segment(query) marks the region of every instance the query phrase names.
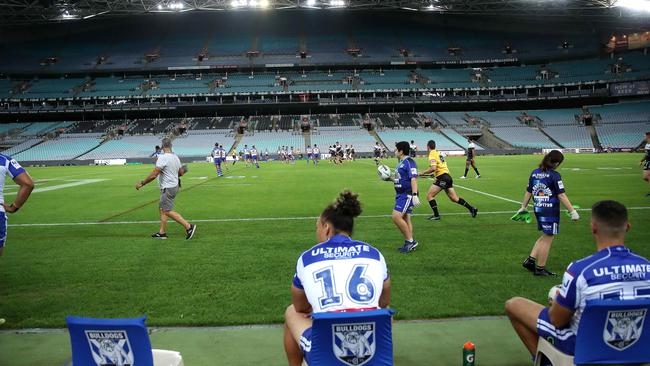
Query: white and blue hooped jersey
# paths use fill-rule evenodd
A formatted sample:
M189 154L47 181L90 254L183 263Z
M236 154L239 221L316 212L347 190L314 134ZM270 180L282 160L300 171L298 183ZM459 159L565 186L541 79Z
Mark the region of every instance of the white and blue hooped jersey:
M220 158L222 159L226 159L227 155L227 151L223 148L221 146L220 151Z
M310 155L312 154L312 150L311 148L307 148L306 151L307 154Z
M294 286L305 291L307 298L315 313L324 312L378 308L384 281L389 277L385 260L383 256L377 249L366 243L356 241L344 235L336 235L327 241L317 245L302 254L298 260L295 275L293 281Z
M250 152L253 157L256 157L258 154L257 149L251 149Z
M319 148L315 147L314 149L313 147L313 151L312 149L314 155L319 155L320 153L320 152Z
M556 299L557 304L575 312L569 327L577 334L579 321L586 306L586 300L600 300L604 299L627 300L642 298L650 298L650 262L645 258L635 254L624 246L620 245L607 248L583 259L571 263L564 275L561 289Z
M220 148L216 147L214 147L211 153L211 156L216 159L216 158L220 158Z
M13 179L25 172L25 171L17 161L10 157L5 155L0 154L0 208L0 212L4 212L4 208L1 204L4 203L4 187L7 173Z

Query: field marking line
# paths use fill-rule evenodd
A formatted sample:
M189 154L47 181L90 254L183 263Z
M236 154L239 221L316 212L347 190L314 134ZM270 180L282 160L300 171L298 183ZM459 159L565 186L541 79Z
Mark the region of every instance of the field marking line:
M481 191L466 187L461 185L455 184L454 183L454 187L457 187L473 192L487 196L505 201L521 205L521 201L516 201L511 199L496 195Z
M36 223L14 224L9 224L8 227L43 227L66 226L82 226L105 225L126 225L149 224L159 223L159 220L145 220L141 221L106 221L84 222L50 223ZM316 220L320 216L298 216L296 217L271 217L249 218L235 218L213 219L191 219L188 221L195 222L211 223L218 222L246 222L269 221L287 221ZM479 211L479 215L496 215L507 214L512 215L516 212L510 209L505 211L487 211L483 212ZM359 216L359 219L368 219L389 218L393 215L365 215ZM448 213L442 216L470 216L465 212ZM628 210L650 210L650 206L645 207L628 207ZM416 214L410 215L418 217L430 216L430 214ZM577 211L591 211L590 207L582 209L577 209Z
M109 180L110 179L83 179L85 180L80 180L68 183L40 188L36 188L31 192L34 193L45 192L49 191L58 190L66 188L96 183ZM13 195L17 194L17 192L7 192L6 195Z

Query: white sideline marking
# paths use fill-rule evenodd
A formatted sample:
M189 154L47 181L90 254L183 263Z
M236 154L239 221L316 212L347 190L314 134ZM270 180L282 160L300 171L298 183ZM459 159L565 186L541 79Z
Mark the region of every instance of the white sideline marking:
M504 201L511 202L517 204L521 204L521 201L517 201L507 198L477 190L456 184L454 184L454 187L458 187L473 192L481 194L487 196L499 199Z
M44 192L62 189L72 187L89 184L95 183L108 180L109 179L86 179L82 180L74 181L73 182L41 188L36 188L31 192L34 193ZM17 194L17 192L9 192L5 195L12 195Z
M10 227L42 227L65 226L79 226L102 225L125 225L148 224L159 223L159 220L146 220L144 221L126 221L104 222L79 222L57 223L37 223L15 224L9 224ZM316 220L319 216L304 216L302 217L275 217L253 218L236 218L214 219L200 219L188 220L192 222L202 222L206 223L219 222L244 222L267 221L288 221L311 220ZM507 214L512 215L516 212L510 209L506 211L487 211L483 212L479 211L479 216L484 215L492 215ZM367 215L358 217L361 219L389 218L393 215ZM469 213L463 213L458 212L454 213L448 213L442 216L469 216ZM649 210L650 206L646 207L628 207L628 210ZM411 216L431 216L428 212L427 214L414 214ZM591 211L590 207L583 209L577 209L577 211Z

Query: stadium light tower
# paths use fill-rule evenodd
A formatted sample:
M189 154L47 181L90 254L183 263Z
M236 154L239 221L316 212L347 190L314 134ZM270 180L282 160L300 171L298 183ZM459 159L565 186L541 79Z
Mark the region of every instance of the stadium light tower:
M306 3L307 6L310 7L314 7L316 4L316 0L307 0Z

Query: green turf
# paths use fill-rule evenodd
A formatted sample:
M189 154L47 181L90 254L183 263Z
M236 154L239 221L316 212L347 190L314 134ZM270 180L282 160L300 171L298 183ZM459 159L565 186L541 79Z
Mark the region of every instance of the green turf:
M337 166L324 162L316 168L299 161L294 167L279 163L265 163L260 170L237 165L230 170L231 179L216 179L212 165L193 163L177 200L177 210L191 220L270 218L264 221L199 222L195 240L185 241L182 227L170 223L168 241L155 241L148 236L157 229L157 190L154 183L137 192L133 186L152 169L151 165L112 167L53 167L28 169L42 189L86 179L106 179L105 181L36 193L18 214L11 216L10 225L53 223L94 223L107 221L108 225L40 226L10 226L5 256L0 259L0 317L8 319L3 328L63 327L65 315L104 317L127 317L148 314L150 325L228 325L282 322L283 311L290 301L290 283L298 255L316 243L313 218L345 187L360 193L365 215L389 215L394 204L392 184L379 181L371 159ZM458 188L458 193L481 210L477 219L471 219L464 209L442 197L438 199L443 221L430 223L421 216L414 217L415 238L421 243L417 251L407 256L394 250L403 240L389 217L359 217L354 238L372 243L385 254L393 281L392 304L401 319L411 319L503 314L503 302L512 296L523 295L543 302L549 288L560 278L534 278L519 266L538 236L535 225L509 221L518 204ZM618 199L630 207L650 207L650 198L644 197L650 188L641 178L637 154L568 155L561 169L569 199L586 209L599 199ZM483 179L455 180L455 184L517 201L521 200L529 173L542 157L538 156L478 157ZM595 250L590 236L588 212L584 211L580 223L571 223L565 217L551 253L549 268L561 272L571 260L586 256ZM650 210L631 210L633 228L628 238L629 247L650 258ZM449 158L454 179L462 174L463 158ZM426 203L414 212L423 215L431 212ZM423 193L431 182L421 179Z
M396 323L393 328L394 334L394 361L397 366L462 365L462 344L469 340L476 344L477 366L517 366L530 364L530 357L505 319L473 319L435 322ZM153 348L176 350L182 354L186 366L214 366L287 365L282 346L282 329L278 327L263 327L261 328L221 329L192 328L156 330L152 333L151 340ZM0 366L61 366L71 358L68 334L62 331L48 333L14 334L0 332Z

